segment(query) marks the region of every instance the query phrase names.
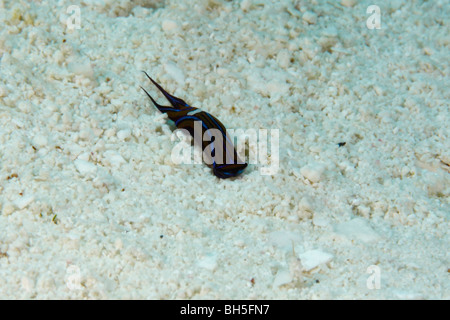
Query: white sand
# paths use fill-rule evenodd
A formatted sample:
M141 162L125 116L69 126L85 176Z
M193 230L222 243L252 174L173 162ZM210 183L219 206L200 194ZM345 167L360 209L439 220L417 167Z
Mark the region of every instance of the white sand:
M449 104L449 1L381 1L381 30L366 28L367 8L374 1L283 1L243 0L135 1L92 0L76 1L0 1L0 298L63 298L314 299L318 298L379 299L449 299L450 127ZM260 175L260 165L252 165L236 180L218 180L206 165L174 165L169 157L176 141L171 141L172 128L139 88L141 84L162 102L167 103L140 71L145 70L171 93L217 116L229 128L280 129L280 170L273 176ZM76 4L81 8L80 30L67 30L68 6Z

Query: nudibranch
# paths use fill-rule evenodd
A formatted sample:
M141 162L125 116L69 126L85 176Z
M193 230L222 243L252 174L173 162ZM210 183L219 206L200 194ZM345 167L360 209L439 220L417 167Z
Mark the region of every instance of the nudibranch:
M213 169L213 173L219 178L224 179L237 176L242 173L247 166L247 164L239 158L232 142L224 126L218 119L207 112L189 105L181 99L169 94L144 71L143 71L149 79L162 93L165 96L172 106L162 106L157 103L144 88L141 87L159 111L168 115L168 118L174 122L177 128L187 130L196 143L201 142L203 153L209 157L207 165ZM201 134L201 138L195 135ZM209 141L204 139L209 137Z

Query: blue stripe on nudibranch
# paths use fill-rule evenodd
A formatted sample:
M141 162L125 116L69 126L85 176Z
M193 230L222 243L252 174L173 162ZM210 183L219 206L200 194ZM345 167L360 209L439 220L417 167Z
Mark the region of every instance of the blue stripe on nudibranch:
M183 117L182 117L175 121L175 123L177 126L179 122L180 124L180 122L188 119L192 119L196 121L200 121L202 122L202 126L206 129L209 129L203 121L197 117L193 116L185 116Z
M143 71L149 79L163 94L171 103L172 107L162 106L156 103L156 102L145 89L141 87L156 107L162 112L168 114L168 118L173 121L178 128L187 129L193 137L194 133L194 121L201 121L202 125L202 138L207 131L211 140L213 135L207 130L214 129L218 129L222 136L223 150L222 159L216 159L215 145L215 141L202 141L203 151L210 142L212 153L214 150L214 156L211 155L213 161L212 163L213 173L218 177L223 179L237 176L242 173L248 164L240 160L232 142L229 138L223 125L217 118L206 112L189 105L181 99L169 94L144 71Z

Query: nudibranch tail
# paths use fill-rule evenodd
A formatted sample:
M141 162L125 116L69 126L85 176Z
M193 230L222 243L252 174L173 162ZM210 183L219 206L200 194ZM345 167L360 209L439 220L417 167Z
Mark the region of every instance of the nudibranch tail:
M146 90L142 87L140 87L146 94L151 100L156 107L162 112L164 112L160 109L162 108L166 108L165 107L157 103Z
M168 93L156 82L144 71L142 71L149 79L163 94L169 101L175 109L176 108L188 106L186 102L184 101L183 100L171 95Z

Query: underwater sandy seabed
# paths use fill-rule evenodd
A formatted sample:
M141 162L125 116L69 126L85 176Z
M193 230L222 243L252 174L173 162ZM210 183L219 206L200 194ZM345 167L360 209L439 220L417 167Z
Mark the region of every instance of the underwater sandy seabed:
M70 1L0 1L0 298L144 299L449 299L450 127L449 104L449 3L445 1L265 1L259 0L124 1L100 0ZM173 128L139 88L143 86L162 104L168 103L140 70L145 70L172 94L218 117L229 128L279 130L279 170L273 175L261 175L262 163L253 163L236 179L219 180L205 164L174 164L170 157L177 140L172 138ZM379 6L380 29L374 28L376 11L366 11L371 4ZM276 158L268 138L270 161Z

